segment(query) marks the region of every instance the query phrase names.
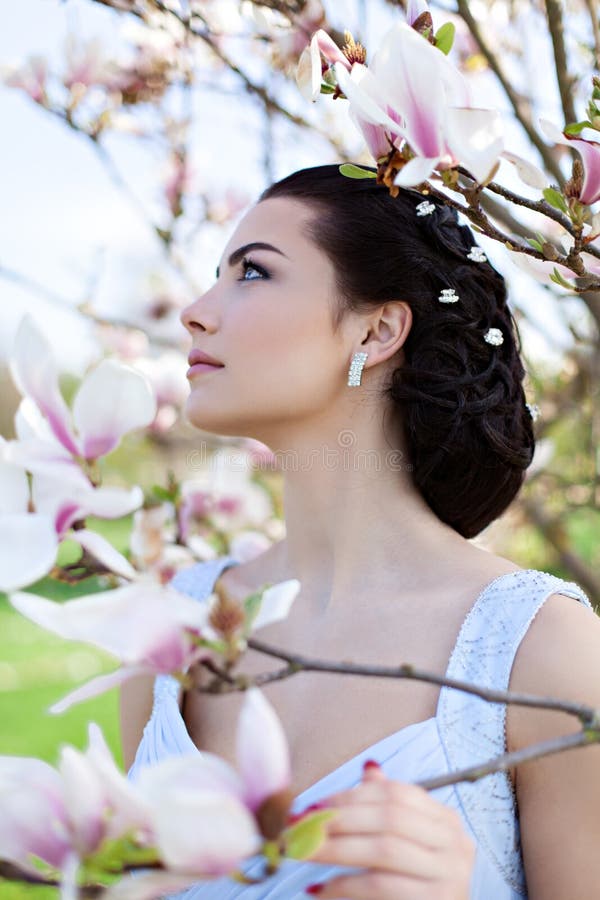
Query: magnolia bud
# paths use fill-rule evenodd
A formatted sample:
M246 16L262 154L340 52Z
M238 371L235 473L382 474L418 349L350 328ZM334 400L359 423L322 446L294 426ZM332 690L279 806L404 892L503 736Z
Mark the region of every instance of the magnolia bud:
M288 819L289 813L294 797L293 792L289 789L284 789L266 798L255 813L256 820L262 835L268 840L275 840L289 823Z

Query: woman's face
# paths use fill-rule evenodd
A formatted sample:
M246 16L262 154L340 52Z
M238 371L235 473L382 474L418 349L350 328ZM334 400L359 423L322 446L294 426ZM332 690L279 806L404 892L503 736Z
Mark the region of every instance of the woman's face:
M182 311L181 320L192 336L192 345L224 364L222 368L189 375L190 393L185 411L190 422L200 429L219 434L253 437L276 449L278 440L290 437L295 425L314 421L317 426L319 417L331 412L341 393L345 392L349 363L356 346L356 322L353 336L343 322L338 333L332 333L331 312L336 294L333 266L323 252L302 232L302 225L316 214L301 201L276 197L256 204L243 218L224 250L213 287Z

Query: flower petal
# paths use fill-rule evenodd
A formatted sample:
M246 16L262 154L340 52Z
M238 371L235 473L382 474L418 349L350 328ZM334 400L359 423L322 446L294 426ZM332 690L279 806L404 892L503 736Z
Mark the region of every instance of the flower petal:
M440 158L415 157L407 162L394 178L394 184L403 187L412 187L420 184L428 179L440 161Z
M152 809L152 821L159 851L167 866L175 871L196 872L200 875L218 875L230 873L245 858L256 852L262 843L253 817L244 804L229 794L211 790L188 790L182 791L168 791Z
M157 765L144 767L139 774L137 784L140 794L147 802L156 803L170 791L178 792L207 790L230 794L241 801L244 796L244 785L240 776L225 760L215 754L207 752L166 759Z
M84 514L109 519L122 517L136 510L142 505L144 498L142 489L138 486L134 486L128 490L119 488L107 487L94 488L89 484L85 495L80 500L80 506Z
M463 98L465 93L462 87L464 80L445 56L405 22L397 23L388 31L374 57L371 68L383 93L386 103L401 116L405 123L403 134L417 156L434 157L444 153L444 125L446 113L446 103L459 103L458 97Z
M74 400L73 409L73 418L80 435L83 456L87 459L93 459L108 453L116 447L125 433L149 425L156 416L156 401L147 378L133 369L111 359L105 359L85 377Z
M544 118L540 118L539 121L540 127L544 135L552 142L558 144L568 145L569 141L563 134L559 127L554 123Z
M424 0L407 0L405 15L408 23L412 26L415 21L425 12L429 11L428 3Z
M95 851L103 840L105 832L105 820L109 811L107 799L99 775L82 752L70 746L63 746L59 758L58 770L62 780L62 792L75 848L80 856L84 856Z
M142 674L153 674L153 670L149 667L139 666L131 666L117 669L112 672L98 676L70 692L47 709L50 714L61 714L72 706L119 686L129 679Z
M348 99L355 114L367 123L386 126L397 134L401 132L398 122L389 115L386 109L385 98L371 70L360 64L354 64L349 75L344 67L336 64L335 72L339 86Z
M0 839L1 857L35 873L40 873L30 862L30 854L34 854L57 868L61 867L70 851L66 815L62 799L62 786L60 777L56 770L42 760L26 757L0 756Z
M138 573L124 556L117 551L109 541L96 532L86 529L76 529L71 535L72 539L78 542L88 552L111 571L127 579L135 579Z
M259 689L251 686L246 692L238 723L236 749L239 770L245 785L247 805L254 811L270 796L288 788L291 782L291 768L288 744L281 724L273 708Z
M7 443L0 436L0 515L8 513L23 513L27 512L29 500L29 486L27 476L21 468L5 460Z
M19 392L32 399L46 418L54 435L69 452L77 455L79 451L70 423L71 415L60 391L58 371L50 345L35 325L31 315L25 315L18 329L10 362L11 373Z
M152 838L149 819L149 807L131 782L120 770L117 766L100 728L94 721L88 725L88 748L84 754L100 776L111 811L111 815L106 827L108 837L117 838L129 830L141 831L148 843L152 844Z
M162 586L150 578L140 578L125 587L85 596L60 604L36 595L23 592L10 595L9 599L14 608L41 626L66 639L87 642L110 653L127 665L150 665L154 671L171 672L184 665L190 652L189 642L184 629L202 630L208 613L198 602L169 586Z
M300 581L296 579L290 579L267 588L263 593L259 611L252 624L252 631L285 619L288 615L292 605L300 589Z
M585 204L591 205L600 199L600 143L574 139L569 142L577 151L581 157L584 169L584 175L583 182L579 197L580 201Z
M62 482L74 483L79 486L83 485L87 480L79 466L68 451L60 443L37 438L28 438L7 442L5 458L11 462L34 474L41 474L46 475Z
M20 514L0 515L0 591L9 592L31 584L48 573L54 564L58 547L58 540L52 519L46 514Z
M514 165L518 175L523 183L540 190L544 189L548 184L549 179L541 169L529 161L511 151L506 150L502 152L501 156Z
M503 132L501 116L497 110L468 108L452 108L447 110L446 132L448 148L458 161L467 168L479 184L485 184L503 149Z
M15 415L14 422L16 435L19 440L34 438L40 439L54 443L58 443L48 423L47 419L43 416L38 407L31 398L26 396L22 400Z

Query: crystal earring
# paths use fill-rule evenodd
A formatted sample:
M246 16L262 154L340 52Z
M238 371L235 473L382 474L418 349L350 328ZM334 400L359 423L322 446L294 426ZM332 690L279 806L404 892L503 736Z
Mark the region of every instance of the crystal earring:
M359 386L361 382L361 376L363 367L368 356L368 352L357 352L353 355L348 374L348 386Z

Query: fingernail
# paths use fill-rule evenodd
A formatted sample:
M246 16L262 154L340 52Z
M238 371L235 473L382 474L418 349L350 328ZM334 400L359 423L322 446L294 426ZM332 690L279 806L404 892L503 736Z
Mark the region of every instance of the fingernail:
M369 759L364 762L363 767L363 771L367 771L367 770L376 768L377 769L381 769L380 765L376 760Z
M323 800L323 801L316 802L306 807L304 813L329 808L327 801Z
M326 801L320 801L312 804L307 807L301 812L289 815L286 823L288 827L296 823L305 817L309 813L324 809L330 808Z
M325 886L323 883L315 883L306 887L305 890L306 893L312 895L318 895L324 890Z

